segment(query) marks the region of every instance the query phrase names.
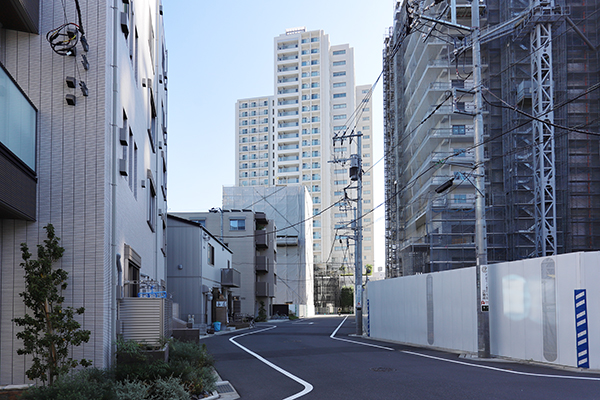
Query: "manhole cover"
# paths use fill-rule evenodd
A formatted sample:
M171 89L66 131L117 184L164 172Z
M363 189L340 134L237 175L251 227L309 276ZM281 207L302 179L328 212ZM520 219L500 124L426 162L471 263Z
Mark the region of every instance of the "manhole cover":
M370 369L375 372L392 372L396 371L396 369L387 367L374 367Z

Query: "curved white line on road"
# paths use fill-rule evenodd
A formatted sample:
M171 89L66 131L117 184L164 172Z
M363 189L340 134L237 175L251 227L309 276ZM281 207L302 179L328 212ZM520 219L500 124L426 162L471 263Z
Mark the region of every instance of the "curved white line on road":
M304 386L304 390L300 392L288 397L282 400L293 400L301 397L307 394L313 390L313 386L309 383L299 378L287 371L283 369L272 363L256 353L236 342L234 339L248 335L254 334L270 330L276 328L276 326L272 326L268 328L250 332L232 337L228 340L240 348L244 351L256 358L260 361L291 379Z
M568 379L585 380L600 381L600 378L590 377L571 376L565 375L558 375L544 374L532 373L510 370L478 364L474 364L460 361L447 359L419 353L408 351L401 351L404 353L419 356L436 360L441 361L463 365L471 367L486 369L501 372L512 374L547 378Z
M395 350L392 348L366 343L356 341L340 338L335 337L335 335L341 327L346 320L347 320L348 316L346 316L342 322L340 324L334 331L330 336L330 338L337 340L351 343L356 344L373 347L391 351Z

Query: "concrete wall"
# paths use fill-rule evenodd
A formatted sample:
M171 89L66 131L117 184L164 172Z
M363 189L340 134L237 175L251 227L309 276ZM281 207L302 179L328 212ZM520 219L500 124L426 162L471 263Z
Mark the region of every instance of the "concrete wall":
M596 290L600 275L600 252L577 253L489 265L490 321L491 353L497 356L571 366L586 366L584 361L589 360L589 368L600 369L600 343L594 340L600 330L600 293ZM367 289L368 306L366 326L371 337L425 346L430 346L464 352L476 352L476 299L475 268L456 270L370 282ZM585 289L586 298L580 297L575 300L576 290ZM588 310L582 312L584 305Z

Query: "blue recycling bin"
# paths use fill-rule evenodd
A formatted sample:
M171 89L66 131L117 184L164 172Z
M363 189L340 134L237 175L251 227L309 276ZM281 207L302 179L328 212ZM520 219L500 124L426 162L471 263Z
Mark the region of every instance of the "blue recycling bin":
M219 332L221 329L221 322L214 322L213 324L214 330L215 332Z

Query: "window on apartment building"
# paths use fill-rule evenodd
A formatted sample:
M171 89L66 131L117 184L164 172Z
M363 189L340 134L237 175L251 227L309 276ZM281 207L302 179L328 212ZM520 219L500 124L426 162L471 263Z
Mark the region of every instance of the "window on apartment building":
M334 194L334 196L340 196L344 193L341 191L335 191Z
M152 177L149 169L147 175L148 186L149 186L147 202L147 222L152 231L155 231L156 225L156 219L157 211L156 204L157 200L156 195L156 188Z
M318 134L320 131L320 129L318 128L312 128L312 133L314 134Z
M320 74L320 72L318 71L312 71L311 74L311 76L319 76Z
M320 192L321 190L320 186L318 185L312 185L311 189L313 189L310 191L315 192Z
M370 126L362 126L362 130L370 130Z
M464 125L453 125L452 128L452 134L455 135L465 135L466 133L466 126Z
M320 153L317 149L316 151L312 151L312 157L316 157L320 156Z
M347 76L346 75L346 71L338 71L333 73L333 77Z
M321 239L321 233L320 231L317 231L313 232L313 239Z
M334 174L345 174L349 171L346 169L335 169L334 172Z
M207 245L207 261L209 265L214 265L215 261L214 248L209 242Z
M245 218L231 218L229 219L230 231L244 231L245 229Z
M467 198L466 194L455 194L453 197L455 203L465 203L467 202Z
M321 198L319 196L315 196L314 198L313 196L313 204L321 204Z
M320 139L312 139L312 145L320 145Z
M318 162L313 162L312 165L313 170L315 168L320 168L320 163Z
M342 55L346 54L346 50L337 50L332 52L334 56L338 55Z
M333 88L345 87L346 86L346 82L338 82L333 84Z
M333 118L335 120L339 120L348 118L346 114L340 114L338 115L334 115Z
M333 98L342 98L346 97L346 93L334 93L333 96Z
M333 105L333 109L343 109L347 107L347 104L346 103L343 103L339 104L335 104Z
M312 94L311 97L311 99L319 99L320 97L320 96L317 92L316 94Z
M370 139L370 135L363 135L363 139Z
M334 185L345 185L347 184L347 180L334 180Z
M311 65L317 65L319 64L319 60L312 60L311 63Z
M302 180L305 181L310 181L310 175L305 174L302 176Z
M317 220L314 220L313 218L313 227L316 228L321 227L321 221Z
M320 122L320 117L318 116L314 116L311 118L311 122Z
M318 215L320 212L320 208L313 208L313 216Z
M333 62L333 66L335 67L336 66L341 66L346 65L346 61L344 60L340 61Z
M361 147L366 148L370 148L370 144L365 144Z
M321 178L320 174L312 174L312 180L320 180Z

